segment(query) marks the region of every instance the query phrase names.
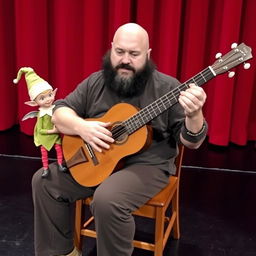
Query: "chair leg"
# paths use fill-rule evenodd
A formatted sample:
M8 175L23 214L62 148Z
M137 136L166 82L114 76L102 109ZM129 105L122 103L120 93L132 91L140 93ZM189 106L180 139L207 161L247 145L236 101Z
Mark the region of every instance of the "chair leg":
M82 200L78 200L76 201L75 216L75 221L74 238L74 244L76 248L78 248L81 252L82 248L82 244L80 230L81 230L82 216Z
M155 228L155 245L154 256L162 256L163 254L163 245L164 227L164 215L163 208L161 208L157 207L156 210Z
M179 239L180 238L180 234L179 217L179 193L180 192L176 191L173 197L172 204L172 209L173 213L174 211L176 212L176 216L173 227L173 236L175 239Z

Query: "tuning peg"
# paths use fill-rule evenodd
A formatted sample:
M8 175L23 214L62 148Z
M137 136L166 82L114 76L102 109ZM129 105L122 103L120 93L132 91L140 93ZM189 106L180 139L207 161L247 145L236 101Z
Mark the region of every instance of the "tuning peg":
M236 48L238 44L237 43L233 43L231 46L231 49L235 49Z
M228 77L230 78L234 77L235 73L234 71L228 71Z
M216 59L218 59L222 57L222 53L217 53L215 56Z
M249 69L250 67L250 63L244 63L244 69Z

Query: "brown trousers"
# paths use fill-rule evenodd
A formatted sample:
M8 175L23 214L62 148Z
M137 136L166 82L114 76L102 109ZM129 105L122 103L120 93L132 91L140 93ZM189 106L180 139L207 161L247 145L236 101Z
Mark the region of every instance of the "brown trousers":
M135 226L133 217L131 213L142 205L162 189L168 182L168 175L163 171L151 166L139 165L132 165L114 173L96 188L89 188L81 186L73 179L69 173L65 173L58 171L57 164L49 164L50 174L46 179L41 177L42 168L33 175L32 184L34 208L34 233L35 255L40 256L64 255L70 252L73 247L73 229L74 223L73 216L74 204L76 200L90 196L94 194L94 198L91 206L91 210L95 218L96 230L98 235L97 242L97 256L131 256L133 249L132 242L135 231Z

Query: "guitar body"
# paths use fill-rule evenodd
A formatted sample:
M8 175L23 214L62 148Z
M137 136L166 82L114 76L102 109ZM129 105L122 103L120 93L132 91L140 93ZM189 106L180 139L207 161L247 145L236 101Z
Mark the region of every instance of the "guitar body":
M92 151L95 156L93 160L88 149L84 141L78 136L73 136L65 135L63 138L63 152L65 160L73 178L80 184L84 186L90 187L98 185L112 173L120 160L126 156L139 152L142 149L148 144L149 136L149 132L147 127L145 125L130 135L123 141L116 143L110 144L110 149L100 152ZM121 103L114 106L103 116L97 119L85 119L90 120L106 122L110 122L114 124L127 119L137 113L139 111L133 106L126 103Z

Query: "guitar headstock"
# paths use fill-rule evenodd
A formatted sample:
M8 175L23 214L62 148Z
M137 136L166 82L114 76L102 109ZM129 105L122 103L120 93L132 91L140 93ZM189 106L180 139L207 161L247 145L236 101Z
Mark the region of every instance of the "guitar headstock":
M250 64L245 62L253 57L251 53L252 49L244 44L245 43L242 43L238 45L234 44L232 46L232 50L223 56L222 55L218 53L216 56L217 59L212 66L211 66L216 75L218 75L224 73L228 71L232 68L239 65L239 64L244 63L244 68L247 69L250 67ZM229 76L232 78L233 74Z

